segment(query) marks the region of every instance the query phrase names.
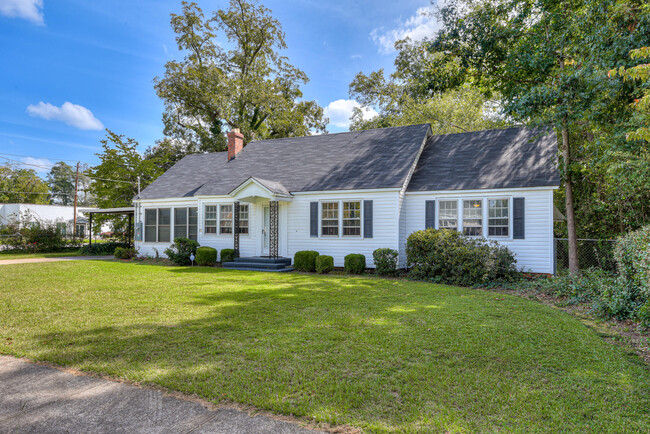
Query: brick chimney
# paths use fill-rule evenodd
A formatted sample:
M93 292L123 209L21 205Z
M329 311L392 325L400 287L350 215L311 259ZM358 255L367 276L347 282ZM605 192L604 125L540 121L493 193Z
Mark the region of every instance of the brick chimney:
M228 161L234 159L237 153L238 153L243 149L244 145L244 137L238 128L236 128L227 133L228 143Z

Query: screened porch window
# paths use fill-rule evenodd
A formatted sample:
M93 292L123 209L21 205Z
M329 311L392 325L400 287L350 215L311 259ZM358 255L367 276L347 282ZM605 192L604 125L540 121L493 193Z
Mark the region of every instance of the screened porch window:
M171 210L168 208L163 208L159 209L145 209L145 242L170 242L171 222Z
M174 238L181 237L186 237L193 240L197 240L197 207L191 207L187 208L174 208Z
M145 242L156 242L157 238L156 234L157 218L157 209L145 209Z

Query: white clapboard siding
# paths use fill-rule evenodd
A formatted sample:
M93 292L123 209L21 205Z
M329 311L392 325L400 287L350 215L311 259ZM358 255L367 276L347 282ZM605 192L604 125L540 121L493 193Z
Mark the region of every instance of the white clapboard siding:
M405 250L406 240L409 234L425 228L425 201L440 199L459 199L504 198L525 197L525 239L519 239L492 237L488 237L510 248L516 256L518 268L522 268L537 273L553 273L553 188L532 189L502 190L483 190L479 191L407 193L403 209L404 217L406 221L406 237L402 238L400 245L400 264L405 265ZM510 218L510 233L512 236L512 218ZM439 209L436 202L436 217ZM484 229L487 224L484 220ZM510 213L512 217L512 207Z
M351 253L359 253L365 255L367 267L374 268L372 254L375 249L389 247L397 250L398 242L398 212L397 208L398 198L398 191L371 192L355 191L336 192L305 194L297 194L288 205L288 218L287 225L288 235L287 240L288 246L287 255L291 257L299 250L315 250L324 255L329 255L333 257L335 266L340 267L344 266L344 257ZM349 237L310 237L310 202L327 201L345 200L373 200L373 238Z

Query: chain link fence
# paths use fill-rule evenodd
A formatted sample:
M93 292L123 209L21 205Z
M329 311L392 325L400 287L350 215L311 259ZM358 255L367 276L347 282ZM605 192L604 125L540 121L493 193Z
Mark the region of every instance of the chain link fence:
M614 255L615 240L583 239L578 239L578 261L580 269L597 268L613 273L617 273L617 268ZM568 239L558 238L554 239L555 263L555 267L556 273L568 269L569 265L568 246Z

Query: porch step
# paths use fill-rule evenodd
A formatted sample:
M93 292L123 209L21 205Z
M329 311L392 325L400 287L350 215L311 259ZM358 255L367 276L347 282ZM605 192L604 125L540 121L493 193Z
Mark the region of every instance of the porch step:
M233 262L259 263L282 263L287 265L291 265L291 258L281 257L274 258L261 256L257 256L253 257L243 257L235 258Z
M248 271L269 272L291 272L295 269L293 267L289 267L276 269L266 268L244 267L223 267L228 269L237 270Z
M241 257L233 259L235 261L223 263L221 267L228 269L232 269L254 271L285 272L293 271L293 267L290 267L291 263L291 258L287 258L281 257L277 258L265 257Z

